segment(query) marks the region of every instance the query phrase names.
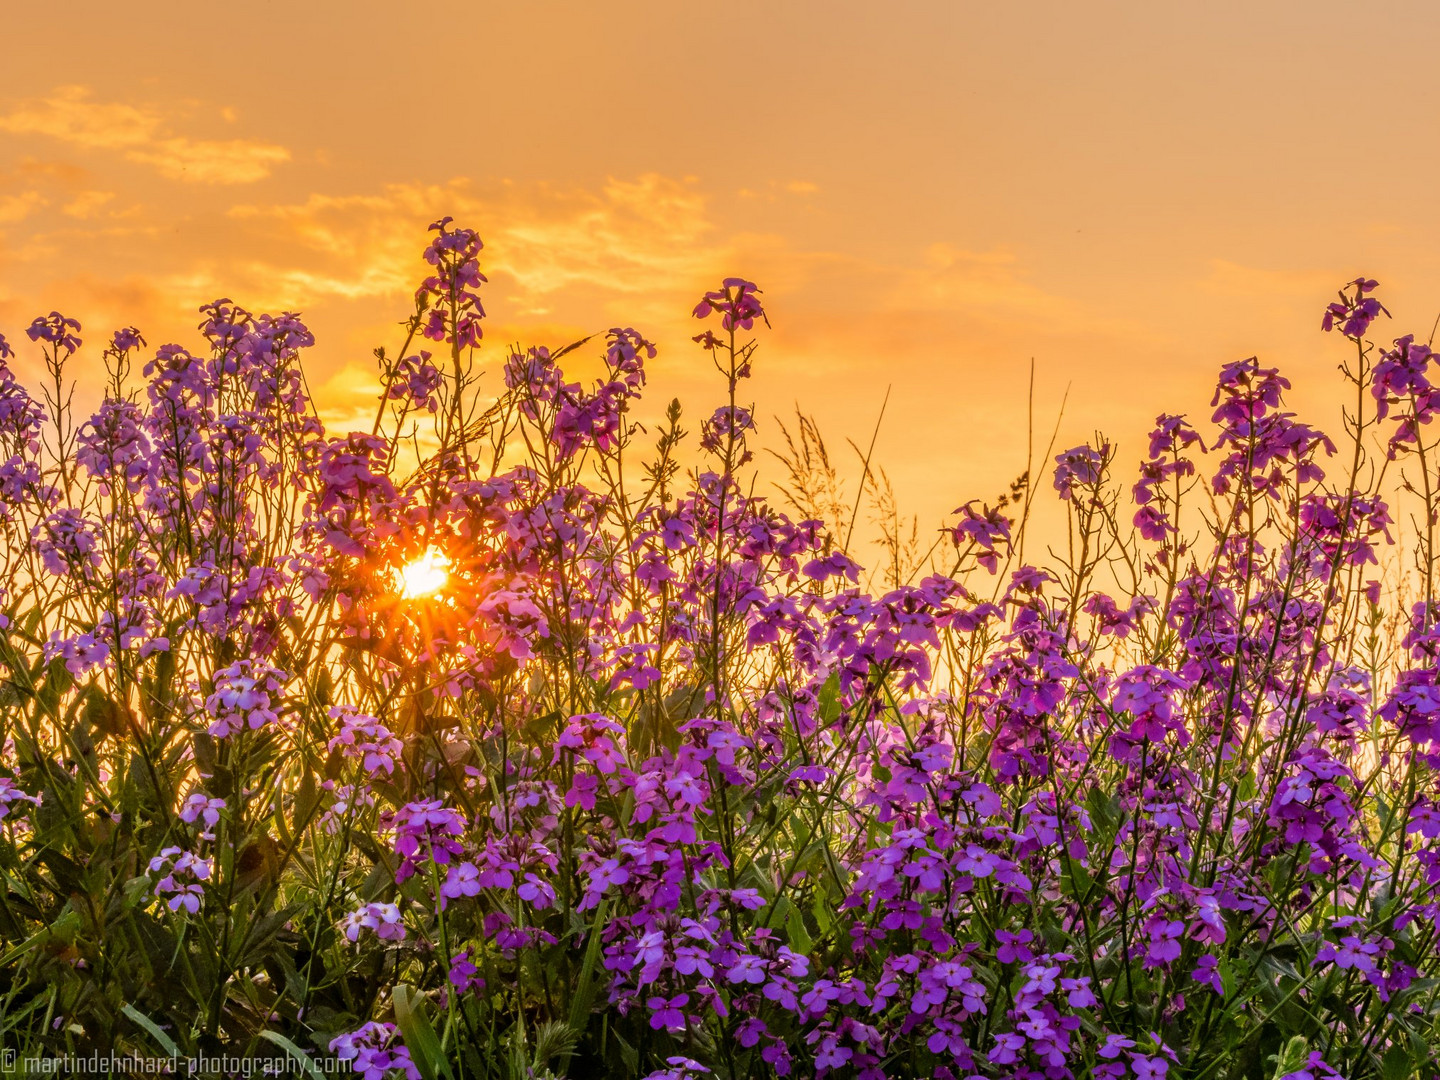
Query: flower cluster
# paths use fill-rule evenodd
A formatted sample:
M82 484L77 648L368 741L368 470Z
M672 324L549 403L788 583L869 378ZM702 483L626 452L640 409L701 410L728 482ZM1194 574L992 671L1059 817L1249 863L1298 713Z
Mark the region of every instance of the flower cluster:
M199 912L204 893L201 883L211 879L214 871L213 863L173 845L164 849L149 862L149 872L163 875L154 883L154 892L157 898L168 898L166 903L170 911L176 912L183 910L193 915Z
M341 1061L349 1062L353 1070L367 1080L388 1080L398 1074L409 1080L421 1080L421 1073L414 1063L408 1048L396 1042L397 1029L394 1024L370 1022L353 1032L339 1036L330 1042L329 1047Z
M437 234L425 252L425 259L436 270L422 284L417 292L417 301L422 307L428 302L431 306L422 323L422 332L425 337L440 342L452 342L458 347L477 347L483 335L480 324L486 315L480 297L475 290L488 279L479 270L478 256L484 246L475 230L450 228L453 219L447 216L433 223L429 229ZM423 356L415 367L418 372L429 356ZM430 379L421 377L422 387Z

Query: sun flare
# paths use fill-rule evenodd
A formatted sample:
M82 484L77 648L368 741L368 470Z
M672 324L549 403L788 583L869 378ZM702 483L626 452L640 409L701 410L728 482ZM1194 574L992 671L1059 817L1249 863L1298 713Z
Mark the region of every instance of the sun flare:
M443 551L432 547L427 549L417 558L399 570L397 576L402 596L406 598L416 598L435 593L448 582L450 559Z

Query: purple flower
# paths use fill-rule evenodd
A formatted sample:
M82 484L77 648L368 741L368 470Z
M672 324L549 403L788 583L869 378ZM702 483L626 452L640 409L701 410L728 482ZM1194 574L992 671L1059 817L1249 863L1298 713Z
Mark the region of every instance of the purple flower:
M433 413L441 407L439 393L444 381L444 374L431 360L431 353L422 349L419 354L403 358L396 365L391 375L387 395L388 399L403 401L414 407Z
M1109 443L1102 443L1098 449L1087 445L1079 446L1057 455L1055 459L1057 465L1054 475L1054 487L1062 499L1069 500L1076 498L1076 488L1094 488L1100 483L1109 458L1110 448Z
M405 939L406 932L401 913L397 904L372 902L350 913L341 921L340 926L349 942L357 942L362 931L367 930L374 932L379 939L397 941Z
M376 718L363 714L348 706L332 706L328 712L330 718L341 722L341 732L329 740L328 747L331 751L339 750L345 758L362 761L362 767L367 773L376 774L383 771L387 776L393 773L395 764L403 749L402 743Z
M459 812L444 806L440 800L424 800L409 803L386 817L384 823L395 832L394 848L402 860L396 875L397 882L404 882L423 864L449 865L464 850L455 838L464 834L464 821Z
M1021 1035L1013 1033L999 1033L994 1036L995 1046L987 1053L987 1059L997 1065L1010 1065L1016 1063L1023 1052L1026 1044L1025 1038Z
M172 912L183 910L190 914L197 914L203 898L201 883L210 880L213 874L213 865L210 860L201 858L176 846L165 848L148 862L148 872L164 875L154 883L154 893L157 898L168 897L167 905Z
M219 798L210 798L202 792L196 791L188 795L179 812L180 820L188 824L192 824L198 821L203 822L204 828L200 835L205 839L214 839L211 831L218 823L221 811L226 808L226 800Z
M693 310L694 317L703 319L713 311L722 314L721 324L724 330L731 331L738 329L752 330L755 318L759 318L769 326L768 320L759 300L759 291L754 283L738 278L725 278L720 290L707 292Z
M10 777L0 776L0 821L4 820L12 811L12 804L19 802L27 802L34 806L39 806L41 802L41 797L31 795L22 790L14 779Z
M1219 962L1216 957L1210 954L1204 954L1198 960L1196 966L1191 975L1192 979L1209 987L1218 995L1223 997L1225 993L1223 980L1219 970Z
M956 509L954 513L962 515L963 520L951 528L952 541L958 549L965 543L977 550L976 562L992 573L997 572L1000 550L1009 548L1012 522L1001 514L999 510L982 504L981 510L975 510L976 501L972 501Z
M1027 945L1034 939L1030 930L1022 929L1015 932L997 930L995 936L999 944L996 950L996 959L1001 963L1007 964L1032 960L1034 955Z
M762 958L748 954L739 956L726 972L726 977L729 982L737 984L751 984L758 985L764 983L766 979L766 964Z
M207 727L210 735L225 738L246 730L254 731L279 721L275 698L288 679L287 673L262 661L254 660L240 660L216 672L213 681L214 691L205 701L206 708L213 718Z
M354 1072L360 1073L365 1080L386 1080L392 1071L398 1071L408 1080L421 1080L421 1073L412 1060L408 1048L396 1042L398 1029L391 1023L369 1022L353 1032L340 1035L330 1042L329 1049L342 1061L349 1061Z
M668 1068L653 1071L645 1076L642 1080L696 1080L701 1076L710 1074L711 1070L690 1058L679 1056L672 1056L666 1059Z
M479 976L477 967L471 962L469 951L465 950L458 954L452 959L448 976L449 983L460 993L485 989L486 981Z
M1321 945L1316 954L1316 963L1334 962L1340 969L1352 969L1365 973L1373 972L1376 967L1376 958L1381 952L1380 944L1364 942L1361 938L1351 935L1346 935L1337 943L1326 942Z
M1383 313L1388 316L1389 312L1373 297L1368 296L1379 284L1373 279L1357 278L1347 284L1339 293L1340 300L1327 305L1321 324L1322 331L1328 332L1337 326L1345 337L1358 340L1365 334L1373 320Z
M672 998L657 996L647 998L646 1005L651 1014L649 1021L651 1028L658 1030L666 1029L676 1031L685 1030L688 1020L683 1010L690 1000L690 994L682 993Z
M114 331L109 349L116 353L124 353L145 346L146 342L136 327L132 326Z
M447 216L431 224L430 231L438 233L425 252L425 259L437 271L424 280L416 294L417 304L430 307L420 322L422 336L440 342L450 342L461 348L478 346L483 333L479 322L486 317L480 297L474 290L488 280L479 270L478 256L484 246L477 233L468 229L450 229L451 218Z
M36 317L26 332L32 341L43 341L54 347L57 356L62 350L67 357L73 354L83 343L77 335L82 328L78 321L62 316L59 312L53 311L46 317Z
M1283 1075L1279 1080L1346 1080L1341 1074L1324 1061L1323 1053L1319 1051L1312 1051L1308 1056L1305 1066L1301 1069L1289 1072Z
M1144 931L1148 938L1148 943L1144 964L1145 968L1164 967L1179 958L1182 947L1180 939L1185 929L1185 921L1177 919L1167 919L1162 915L1149 917L1144 924Z

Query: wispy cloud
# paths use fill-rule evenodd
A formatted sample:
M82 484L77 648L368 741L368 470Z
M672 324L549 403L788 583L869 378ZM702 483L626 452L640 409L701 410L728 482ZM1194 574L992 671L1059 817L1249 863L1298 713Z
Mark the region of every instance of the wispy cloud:
M1336 289L1335 274L1326 269L1310 270L1251 266L1220 258L1208 259L1209 274L1199 283L1208 292L1229 296L1243 295L1252 296L1258 295L1289 299L1299 299L1312 305Z
M117 151L129 160L154 168L165 178L205 184L244 184L262 179L291 157L289 150L280 145L249 139L195 139L173 131L165 116L155 109L122 103L94 101L86 87L64 85L47 96L22 100L0 115L0 130L15 135L42 135L87 149Z
M105 206L115 198L115 192L96 190L86 190L81 192L63 207L63 213L71 217L79 219L85 219L93 217Z
M599 191L501 183L479 192L464 178L441 185L394 184L373 195L313 195L303 203L284 205L243 205L230 208L227 216L245 223L250 242L273 253L263 273L273 282L287 281L310 297L337 296L351 299L397 293L414 288L425 224L444 214L480 231L486 243L485 270L494 273L523 312L545 314L554 293L584 289L635 298L684 286L713 272L726 247L716 239L704 199L693 183L649 174L633 181L610 180ZM289 264L275 265L277 254Z
M11 224L21 221L34 210L45 205L46 201L39 192L31 190L17 195L0 195L0 224Z

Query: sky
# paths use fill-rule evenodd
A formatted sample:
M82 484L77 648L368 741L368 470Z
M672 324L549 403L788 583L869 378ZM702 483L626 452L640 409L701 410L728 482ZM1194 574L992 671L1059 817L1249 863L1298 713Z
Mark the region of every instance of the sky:
M779 445L778 417L813 413L852 486L859 467L845 440L868 446L888 391L874 455L926 532L969 498L992 499L1024 468L1031 426L1038 456L1058 423L1056 453L1104 431L1132 470L1150 422L1163 410L1203 419L1220 365L1255 354L1293 379L1292 408L1338 432L1342 344L1319 333L1320 312L1339 286L1360 274L1379 279L1394 331L1427 337L1440 309L1440 85L1431 75L1440 11L1433 3L1213 2L1202 4L729 0L721 6L632 0L584 3L191 2L54 2L0 7L6 74L0 86L0 331L18 345L33 316L57 309L84 322L95 371L102 337L134 323L151 343L194 343L197 306L224 295L255 311L301 310L317 335L309 376L328 421L341 428L373 413L375 346L397 347L431 220L451 214L486 240L487 366L496 373L510 343L561 345L608 326L635 326L661 347L651 367L651 407L680 396L695 428L724 390L691 338L694 301L726 275L757 281L772 319L748 389L767 445Z

